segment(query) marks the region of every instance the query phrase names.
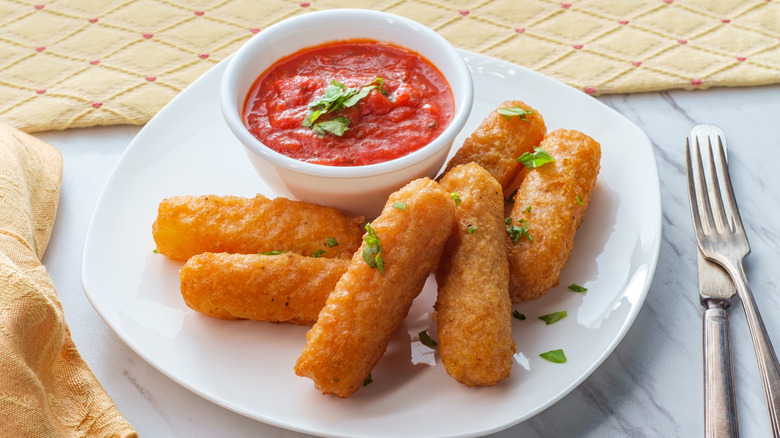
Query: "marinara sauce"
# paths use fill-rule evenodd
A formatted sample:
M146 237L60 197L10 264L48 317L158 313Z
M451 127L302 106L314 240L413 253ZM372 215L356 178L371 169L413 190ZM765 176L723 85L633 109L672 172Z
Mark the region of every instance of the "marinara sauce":
M243 116L245 124L253 135L273 150L301 161L334 166L358 166L388 161L408 154L426 145L443 132L452 119L454 110L452 93L443 75L429 62L417 53L386 43L369 40L351 40L330 43L302 50L279 61L260 76L247 96ZM352 106L320 115L316 123L336 121L347 127L341 135L304 126L304 121L310 113L309 103L319 101L332 81L357 89L374 84L373 88Z

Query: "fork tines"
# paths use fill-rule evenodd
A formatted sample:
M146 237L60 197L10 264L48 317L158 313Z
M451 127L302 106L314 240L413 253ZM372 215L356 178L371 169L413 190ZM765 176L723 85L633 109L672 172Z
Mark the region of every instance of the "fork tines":
M710 125L697 125L697 129L686 141L686 157L688 169L692 170L688 175L689 190L692 200L695 199L698 208L692 210L695 225L701 224L702 228L701 232L705 234L731 232L741 232L742 225L735 199L729 173L725 141L725 136L720 128ZM706 148L707 163L708 168L703 164L701 148ZM719 180L723 182L726 204ZM695 161L691 162L691 147L695 156ZM717 148L717 154L712 150Z

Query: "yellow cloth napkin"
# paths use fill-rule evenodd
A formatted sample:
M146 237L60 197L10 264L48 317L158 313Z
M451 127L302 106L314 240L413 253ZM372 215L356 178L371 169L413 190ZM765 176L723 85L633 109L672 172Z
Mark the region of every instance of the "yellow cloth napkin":
M40 261L47 246L57 210L62 173L62 158L57 150L45 143L19 131L0 125L0 437L133 437L138 436L124 419L82 359L72 341L55 288Z
M144 124L184 87L235 50L252 35L284 18L310 11L343 7L356 7L391 12L427 24L458 47L526 66L591 94L637 92L677 88L698 89L719 86L745 86L780 82L780 1L762 0L313 0L309 2L270 0L115 0L95 1L73 0L0 0L0 119L27 132L118 123ZM521 86L507 97L522 99Z

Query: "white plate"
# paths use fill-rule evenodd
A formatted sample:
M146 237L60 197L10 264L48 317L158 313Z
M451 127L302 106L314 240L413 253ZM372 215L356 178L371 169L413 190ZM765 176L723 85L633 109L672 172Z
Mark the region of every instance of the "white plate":
M528 368L515 364L510 378L495 387L469 389L448 376L441 365L411 364L408 332L426 326L435 298L435 284L429 281L402 327L395 333L387 352L372 373L373 382L345 400L319 394L310 380L295 376L292 368L305 342L306 327L244 321L219 321L188 310L179 293L178 264L156 253L150 229L162 198L182 194L285 195L270 193L249 163L239 142L230 134L220 115L218 93L223 61L180 94L142 129L120 160L99 199L86 237L82 274L85 293L100 316L136 352L163 373L199 395L236 412L276 426L317 435L348 437L451 437L476 436L498 431L527 419L566 395L598 367L623 337L641 308L656 266L661 236L661 208L658 176L651 144L645 134L627 119L586 94L518 66L463 51L474 77L476 97L472 115L463 133L469 133L501 101L519 98L541 112L549 129L565 128L583 131L602 143L602 168L586 219L578 232L574 253L563 273L560 286L538 301L514 306L529 319L512 321L517 348L528 360ZM569 360L564 364L549 363L537 355L561 347ZM537 316L565 309L570 316L548 327ZM573 282L589 287L586 294L573 293L565 287ZM459 146L466 134L462 134L454 143Z

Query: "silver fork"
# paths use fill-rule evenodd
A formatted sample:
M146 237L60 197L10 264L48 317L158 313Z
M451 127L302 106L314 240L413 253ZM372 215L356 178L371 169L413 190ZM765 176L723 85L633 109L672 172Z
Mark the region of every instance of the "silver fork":
M720 128L710 125L696 125L701 127L702 135L696 135L693 139L693 146L686 140L686 159L688 179L688 189L695 233L699 248L706 258L721 265L732 279L743 304L757 359L764 389L774 438L780 437L780 366L749 286L743 267L743 258L751 251L739 213L728 170L728 165L724 150L724 135ZM708 151L707 158L708 168L704 167L701 151L705 146ZM694 148L694 159L692 160L691 148Z

